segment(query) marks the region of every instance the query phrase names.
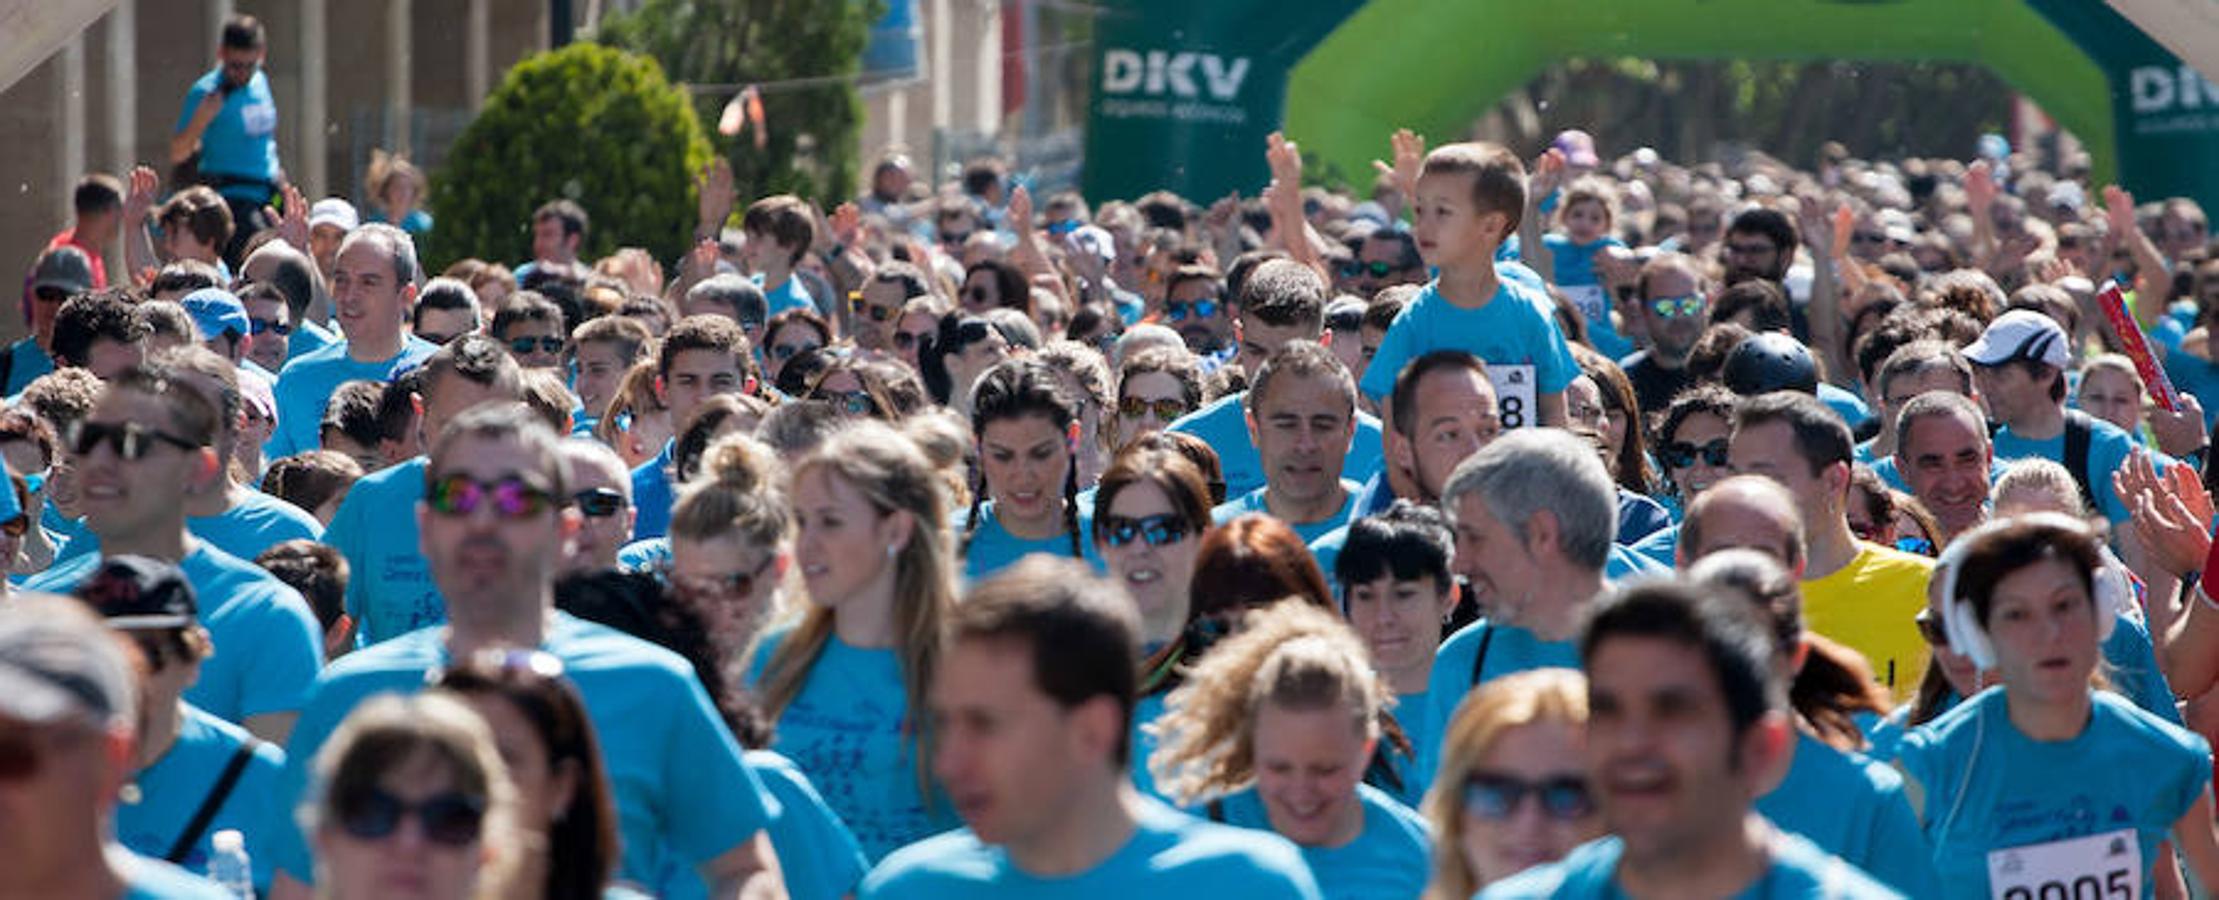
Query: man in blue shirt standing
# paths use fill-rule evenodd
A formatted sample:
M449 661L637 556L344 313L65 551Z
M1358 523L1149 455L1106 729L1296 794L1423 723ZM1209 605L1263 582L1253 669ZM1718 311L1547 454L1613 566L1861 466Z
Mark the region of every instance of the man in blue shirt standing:
M565 546L578 529L556 434L521 403L495 402L472 407L446 424L434 441L423 473L425 500L414 508L419 550L440 593L451 600L446 627L427 627L345 656L316 679L288 751L288 762L277 802L288 805L304 795L317 752L353 708L375 693L422 690L428 671L484 652L536 647L561 660L599 736L622 832L618 876L656 896L728 898L776 886L766 828L779 810L743 758L690 663L670 651L555 611L553 586ZM269 895L277 900L309 896L315 869L311 849L298 828L278 828L266 843L279 873Z
M667 408L673 429L683 428L696 408L716 394L754 392L757 382L749 341L739 324L718 315L694 315L681 320L663 337L658 348L656 390ZM674 439L666 443L660 454L636 467L631 474L636 520L632 531L635 540L666 536L675 496L673 469Z
M2089 504L2114 525L2126 523L2129 512L2113 488L2111 474L2119 470L2137 447L2132 437L2115 425L2066 407L2065 369L2071 367L2070 338L2056 321L2038 311L2010 310L1990 323L1979 338L1964 348L1964 357L1972 363L1980 394L2000 428L1993 434L1993 455L1999 462L2038 456L2062 463L2072 473Z
M388 224L366 224L348 235L336 256L330 291L344 338L319 350L290 360L281 371L275 391L278 412L277 427L263 449L266 460L320 448L319 426L330 398L340 384L353 380L390 381L398 373L419 364L439 347L409 334L405 328L417 293L418 263L414 243L406 233Z
M172 167L192 162L197 154L197 180L215 188L225 199L236 227L223 256L235 268L248 239L268 224L262 214L285 179L275 145L278 111L261 65L266 55L266 36L261 22L249 15L233 15L223 24L218 66L196 80L188 92L168 148Z
M1271 833L1206 823L1137 793L1128 776L1139 623L1130 601L1080 563L1034 555L975 587L946 625L948 650L929 692L930 715L938 733L933 768L968 827L919 841L888 855L860 886L861 898L974 898L1055 896L1084 900L1127 900L1147 896L1316 898L1319 888L1293 845Z
M1800 837L1780 830L1751 809L1755 799L1783 776L1794 736L1781 675L1772 662L1773 642L1743 597L1710 596L1689 582L1643 582L1601 602L1579 643L1590 686L1585 757L1610 835L1576 848L1564 859L1487 886L1481 898L1594 898L1634 896L1894 898L1903 896Z

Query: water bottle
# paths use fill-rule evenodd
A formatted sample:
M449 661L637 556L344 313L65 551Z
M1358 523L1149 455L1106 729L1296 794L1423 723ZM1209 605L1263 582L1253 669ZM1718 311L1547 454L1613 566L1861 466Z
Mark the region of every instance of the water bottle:
M211 838L212 853L209 864L208 878L230 894L243 900L252 900L255 896L250 859L245 849L243 834L234 828L216 831Z

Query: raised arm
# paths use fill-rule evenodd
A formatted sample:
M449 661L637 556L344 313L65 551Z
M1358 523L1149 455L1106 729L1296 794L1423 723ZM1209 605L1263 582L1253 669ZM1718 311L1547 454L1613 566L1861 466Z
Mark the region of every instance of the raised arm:
M1519 233L1521 258L1547 281L1554 283L1555 273L1552 254L1543 239L1545 215L1540 210L1541 205L1562 183L1566 163L1563 152L1552 147L1536 159L1526 195L1526 205L1520 220Z
M1265 198L1272 217L1274 243L1289 254L1290 258L1314 270L1330 285L1332 278L1303 214L1301 195L1302 164L1298 145L1285 139L1281 132L1273 132L1267 138L1267 160L1273 179L1266 189Z
M2170 297L2171 286L2166 259L2136 222L2134 195L2120 187L2111 184L2103 189L2110 240L2115 245L2123 243L2134 260L2142 287L2138 289L2133 311L2137 323L2146 331L2155 327L2163 315L2165 306Z
M151 283L153 273L159 269L161 261L154 248L148 228L148 220L160 182L159 177L152 168L142 165L132 169L122 212L125 261L131 283L143 289Z

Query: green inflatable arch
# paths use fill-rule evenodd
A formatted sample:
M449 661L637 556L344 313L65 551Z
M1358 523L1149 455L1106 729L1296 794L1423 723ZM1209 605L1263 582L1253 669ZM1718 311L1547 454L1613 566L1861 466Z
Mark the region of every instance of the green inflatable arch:
M1561 3L1500 0L1118 0L1099 7L1084 186L1095 197L1132 197L1163 187L1205 201L1234 190L1253 194L1268 178L1260 151L1265 133L1282 126L1308 150L1349 173L1366 173L1369 160L1387 155L1387 134L1405 125L1439 140L1462 133L1472 118L1553 63L1573 57L1824 59L1957 62L1987 67L2037 103L2085 142L2099 182L2119 181L2144 198L2185 195L2219 208L2219 89L2099 0L1571 0ZM1591 127L1608 137L1608 123L1561 123Z
M1552 64L1575 57L1808 60L1937 61L1976 64L1992 70L2082 139L2093 160L2096 180L2110 182L2118 169L2112 102L2105 72L2027 0L1866 0L1862 2L1783 2L1779 0L1583 0L1568 4L1474 0L1373 0L1351 16L1292 70L1288 85L1286 127L1304 148L1350 172L1369 172L1369 160L1386 155L1385 135L1408 126L1437 141L1463 133L1475 116Z

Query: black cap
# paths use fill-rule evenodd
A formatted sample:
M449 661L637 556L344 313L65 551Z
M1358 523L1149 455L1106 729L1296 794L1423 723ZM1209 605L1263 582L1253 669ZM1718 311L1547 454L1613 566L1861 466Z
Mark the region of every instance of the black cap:
M110 627L121 630L157 630L187 627L196 621L196 601L193 589L179 568L168 562L137 555L108 556L77 588L75 595L105 617Z
M1728 389L1741 396L1750 396L1782 390L1790 390L1816 395L1818 382L1816 365L1807 347L1790 336L1774 332L1756 334L1740 342L1727 356L1722 367L1722 380Z

